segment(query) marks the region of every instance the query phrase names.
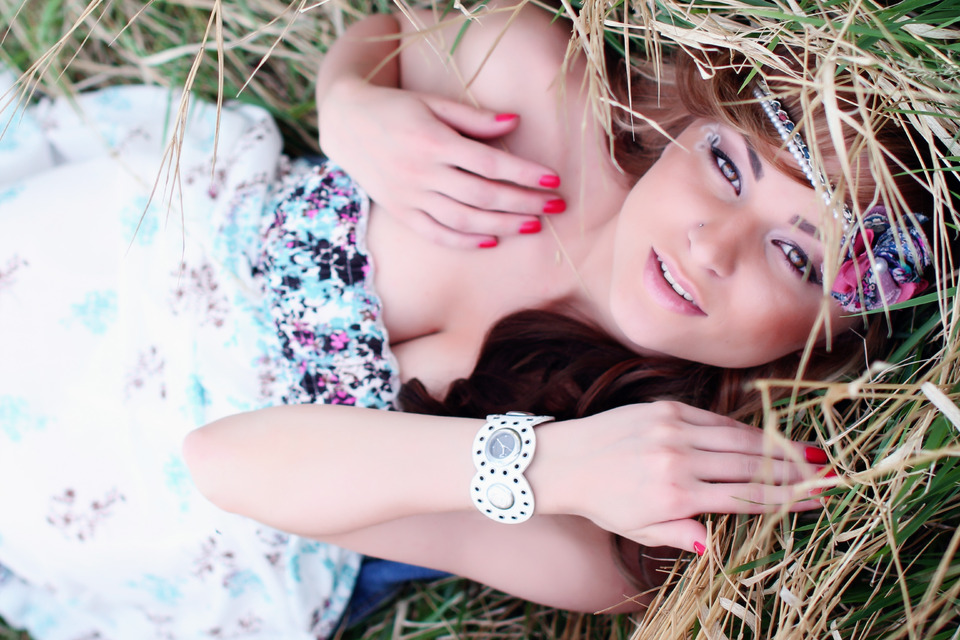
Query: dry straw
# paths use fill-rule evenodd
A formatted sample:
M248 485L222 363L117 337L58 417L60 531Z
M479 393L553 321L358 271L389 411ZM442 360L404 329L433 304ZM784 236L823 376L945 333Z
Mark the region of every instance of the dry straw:
M634 621L566 617L510 600L484 589L464 599L460 584L445 584L407 596L365 632L367 637L628 637L646 640L686 638L957 638L960 618L960 413L958 409L957 316L947 238L955 224L948 194L959 192L960 132L960 7L951 1L913 0L909 2L786 0L588 1L582 6L564 0L558 11L573 19L572 47L586 52L593 74L590 86L596 114L607 122L613 98L605 79L604 43L631 56L656 60L680 48L694 55L720 48L738 51L756 68L775 68L792 74L806 104L824 106L836 125L850 120L836 102L837 79L853 74L864 105L874 96L884 96L884 113L865 113L864 140L870 155L884 155L869 130L879 118L893 118L917 129L928 169L917 176L937 198L935 247L940 291L914 307L914 324L885 363L876 363L858 380L841 382L767 381L762 388L786 387L794 391L793 402L768 404L762 421L772 437L819 438L839 476L809 482L824 491L826 508L815 516L709 517L710 543L704 559L684 559L648 614ZM317 4L266 0L174 0L145 3L134 0L0 0L0 61L23 72L20 94L4 96L4 102L128 82L185 86L212 100L240 98L267 107L281 122L293 150L310 150L314 136L310 81L326 45L357 15L390 8L387 0ZM809 62L799 73L771 51L785 44L807 53ZM883 198L896 206L896 190L886 189ZM175 165L177 144L174 135L170 154Z

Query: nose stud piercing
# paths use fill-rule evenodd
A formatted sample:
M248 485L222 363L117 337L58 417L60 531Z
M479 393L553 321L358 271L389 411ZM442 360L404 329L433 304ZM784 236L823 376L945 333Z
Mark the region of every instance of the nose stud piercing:
M700 228L704 227L704 223L699 223L698 227Z

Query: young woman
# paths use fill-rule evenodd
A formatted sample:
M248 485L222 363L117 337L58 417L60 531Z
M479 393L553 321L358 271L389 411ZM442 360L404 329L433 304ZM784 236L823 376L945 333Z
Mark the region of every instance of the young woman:
M396 47L396 39L369 40L400 28L389 15L364 20L330 53L319 81L323 143L372 193L372 205L351 177L332 164L285 166L269 199L263 193L274 175L258 154L242 154L267 138L269 126L253 118L211 175L205 164L213 139L187 136L183 225L165 233L127 216L120 231L73 215L45 234L30 210L10 208L0 303L16 311L3 317L4 353L22 354L16 368L4 368L9 446L0 449L0 485L26 484L22 491L0 497L0 614L28 626L39 639L98 633L118 637L310 637L331 633L344 609L362 552L454 572L554 606L590 611L643 604L609 544L610 536L704 553L709 541L697 514L817 508L818 503L796 486L826 461L823 452L804 443L768 442L759 430L676 399L719 410L722 381L692 375L691 361L744 378L796 364L804 347L834 341L833 372L861 339L839 336L862 321L824 297L820 265L827 262L822 194L798 170L760 104L773 107L764 94L738 104L732 78L702 86L680 72L670 142L644 130L635 179L621 173L581 91L585 61L562 63L569 32L535 7L503 7L467 30L444 74L428 41L414 40L368 84L361 82ZM541 425L516 454L530 461L496 491L470 460L484 417L437 418L332 405L393 406L399 380L417 379L437 397L472 369L488 329L509 313L557 307L596 326L589 335L551 315L527 316L525 333L506 325L512 339L557 331L557 340L531 349L539 375L567 395L497 397L479 380L480 408L549 410L562 420ZM658 386L637 383L602 406L569 408L592 381L567 383L546 365L554 345L574 345L574 363L605 349L604 363L640 357L624 373L658 368ZM913 293L900 261L923 267L923 240L905 231L890 264L896 280L855 274L893 300ZM393 109L418 142L415 148L396 129L372 134L372 143L337 141L354 113L365 123L378 108ZM82 365L60 389L26 337L40 333ZM11 187L10 201L53 210L40 182ZM136 168L140 128L118 137L125 169ZM190 435L181 458L179 442L191 426L250 408L290 404L222 419ZM264 523L222 513L206 503L186 478L185 461L198 488L217 505ZM484 112L458 106L465 80ZM104 184L73 181L77 202ZM488 149L458 135L503 137ZM530 385L531 375L519 369L505 378ZM434 32L451 43L459 24ZM113 192L146 186L110 181ZM412 191L390 186L394 171ZM391 163L392 144L409 150ZM49 337L56 328L69 334L63 342ZM628 401L649 401L586 415ZM405 178L400 162L422 178ZM110 286L88 288L96 277Z
M444 73L431 49L445 52L460 28L457 22L410 44L388 65L398 32L414 28L387 15L367 19L339 42L321 71L318 93L322 141L333 157L394 203L390 216L382 214L375 195L368 235L391 342L404 379L417 378L435 395L445 391L458 363L473 362L482 332L496 319L526 306L564 306L658 366L677 359L741 371L776 361L783 375L793 375L806 341L858 344L843 334L863 321L835 304L824 307L822 265L827 258L818 223L822 200L786 150L758 98L737 96L738 78L698 83L688 66L678 72L683 108L665 121L674 143L647 130L631 160L641 176L635 183L618 169L582 90L585 59L562 65L568 33L547 26L552 16L534 8L502 7L470 26L451 58L457 73ZM537 456L528 473L540 516L513 529L482 518L465 487L476 470L464 454L488 411L541 410L562 383L535 399L514 391L519 372L494 393L487 369L468 384L481 399L453 399L437 410L475 419L428 420L411 414L380 414L322 406L291 406L229 418L190 435L187 458L200 488L220 506L289 531L382 556L463 574L527 598L569 608L595 611L617 604L629 592L604 541L610 531L641 544L704 551L705 527L691 517L704 512L760 512L785 503L799 509L816 507L789 486L805 476L795 461L820 457L802 445L766 447L757 430L684 405L652 403L538 428ZM555 317L533 315L515 319L530 343L514 360L550 359L550 350L565 346L540 335ZM429 153L383 166L380 149L413 148L418 139ZM693 389L663 389L647 378L644 399L692 397ZM331 494L297 488L326 486L340 478L359 489ZM503 134L501 150L457 136L457 130L473 136ZM550 384L552 363L528 367L527 377ZM829 363L834 374L849 351L837 343ZM436 246L432 241L480 250L464 254ZM699 397L700 406L717 406L713 388ZM572 362L592 356L585 338ZM476 112L460 103L471 99L493 110ZM541 231L536 212L550 218L551 233ZM575 395L556 407L572 417ZM415 461L400 453L419 442ZM914 289L905 284L895 295L906 298ZM540 163L516 160L503 148ZM605 362L629 360L621 351ZM359 460L341 452L364 450ZM858 183L866 195L876 185ZM756 482L766 463L766 482Z

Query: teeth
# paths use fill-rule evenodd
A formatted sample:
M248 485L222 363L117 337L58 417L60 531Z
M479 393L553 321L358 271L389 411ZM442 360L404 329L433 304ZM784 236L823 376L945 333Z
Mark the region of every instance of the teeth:
M693 297L680 286L669 271L664 263L658 259L661 269L665 279L680 296L690 302L694 302Z

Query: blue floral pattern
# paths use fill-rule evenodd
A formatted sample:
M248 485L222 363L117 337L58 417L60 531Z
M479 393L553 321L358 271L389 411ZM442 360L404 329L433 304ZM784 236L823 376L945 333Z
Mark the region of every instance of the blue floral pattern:
M267 299L277 331L283 365L276 370L282 395L278 400L284 404L307 403L344 404L387 409L392 407L398 385L396 364L390 354L379 301L372 288L370 257L362 243L369 201L348 175L330 162L315 165L299 160L281 182L269 215L264 217L263 250L258 268L264 275Z

